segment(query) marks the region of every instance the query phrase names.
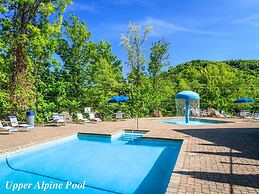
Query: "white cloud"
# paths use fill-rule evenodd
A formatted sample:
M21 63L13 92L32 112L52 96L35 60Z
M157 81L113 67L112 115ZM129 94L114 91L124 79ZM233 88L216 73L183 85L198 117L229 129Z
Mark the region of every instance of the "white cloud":
M150 17L146 18L146 19L138 21L131 21L142 26L152 25L153 29L152 33L150 35L154 37L167 37L173 34L178 33L190 33L203 35L220 36L228 36L232 34L216 32L206 31L180 26L168 21ZM116 37L120 34L126 33L128 29L128 23L116 23L118 24L112 23L104 23L97 26L95 26L95 30L102 34L102 36L106 38ZM104 29L105 30L100 30L100 29Z
M193 33L197 34L214 35L223 35L218 33L213 32L200 30L189 28L184 27L176 25L174 23L164 20L153 18L150 17L140 22L140 24L145 25L152 25L153 27L153 28L152 36L164 36L175 33L180 32Z
M73 3L72 5L68 6L67 11L83 11L94 12L96 8L94 5L90 5L86 3L85 4L81 3Z
M234 23L241 23L250 25L254 26L259 27L259 14L255 14L248 16L244 17L234 20Z

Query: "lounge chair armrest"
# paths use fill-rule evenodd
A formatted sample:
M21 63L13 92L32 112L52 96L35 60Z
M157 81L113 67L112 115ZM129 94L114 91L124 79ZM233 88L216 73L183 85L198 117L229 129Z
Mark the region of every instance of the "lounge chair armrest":
M28 124L25 122L20 122L19 120L18 124Z
M3 126L10 126L11 122L10 124L10 121L1 121Z

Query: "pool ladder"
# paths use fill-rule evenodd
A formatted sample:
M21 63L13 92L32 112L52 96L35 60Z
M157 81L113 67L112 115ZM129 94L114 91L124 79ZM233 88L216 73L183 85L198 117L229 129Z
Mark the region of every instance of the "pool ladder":
M136 124L136 130L138 130L138 118L137 116L134 120L131 132L131 140L134 141L133 135L134 137L133 132L134 134L134 128Z

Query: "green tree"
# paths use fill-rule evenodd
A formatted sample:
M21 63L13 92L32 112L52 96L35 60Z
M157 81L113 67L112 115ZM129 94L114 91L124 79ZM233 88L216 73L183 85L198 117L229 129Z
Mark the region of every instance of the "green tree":
M38 73L39 62L45 59L45 55L43 50L50 45L48 42L50 34L46 34L54 28L57 21L62 19L62 13L67 5L67 4L71 3L71 0L52 0L48 1L42 0L34 1L20 0L18 1L6 0L1 2L0 10L2 14L1 21L1 37L6 43L5 57L10 59L5 61L7 65L10 66L8 74L10 74L9 84L10 92L10 98L14 112L26 109L30 107L34 107L35 99L35 78L39 72ZM57 18L52 26L48 20L50 16L55 14ZM43 45L40 44L46 41Z
M59 107L62 107L70 112L78 111L82 111L83 107L90 106L96 111L100 112L105 117L109 116L107 110L108 110L107 103L108 99L119 92L123 85L122 68L120 67L120 63L115 56L111 54L111 44L102 40L98 45L90 40L90 33L84 21L80 22L79 18L71 14L68 21L64 21L63 26L63 30L64 34L60 37L60 44L57 52L61 57L63 64L60 70L61 77L58 78L62 84L58 84L64 86L61 94L57 95Z
M104 58L100 57L99 60L89 66L87 70L89 74L89 84L87 87L87 95L86 97L87 101L87 105L91 106L92 107L100 113L103 117L107 118L111 118L112 115L115 108L114 106L107 104L108 99L109 99L113 96L120 94L121 87L122 89L124 84L123 82L122 75L122 74L118 69L117 67L110 63Z
M71 111L72 109L76 110L83 106L83 96L86 92L86 83L85 79L87 75L86 73L86 69L89 64L91 52L94 52L95 48L94 43L88 41L91 35L84 21L80 22L79 18L74 15L70 15L68 21L64 21L62 30L63 32L59 40L59 47L57 51L62 60L63 64L60 74L62 75L62 79L64 83L64 89L62 94L57 98L60 98L60 107L65 107Z
M164 95L164 88L165 84L161 75L163 68L164 67L169 65L169 62L167 61L169 57L168 48L169 50L169 43L163 40L164 41L158 41L153 43L151 49L150 57L150 61L148 65L148 70L149 76L152 86L152 90L150 94L152 97L151 101L154 107L155 107L158 111L160 106L162 98L162 95Z
M125 50L126 50L128 59L127 63L131 69L130 74L129 72L128 80L132 85L131 97L132 101L135 106L135 111L139 112L140 107L144 104L140 100L141 98L141 90L140 88L143 84L142 80L145 79L144 70L146 61L144 52L145 52L144 44L148 37L148 34L152 31L152 27L148 26L144 27L144 30L142 30L141 26L133 23L129 23L128 27L128 31L127 34L122 34L121 37L121 44Z

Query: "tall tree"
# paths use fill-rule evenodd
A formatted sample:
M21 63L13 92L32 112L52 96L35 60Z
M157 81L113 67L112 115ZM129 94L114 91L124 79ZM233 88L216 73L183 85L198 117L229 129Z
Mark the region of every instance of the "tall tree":
M152 30L152 26L147 26L142 29L143 28L139 25L133 23L129 23L128 28L128 30L127 34L122 34L121 37L121 44L125 50L126 50L128 59L127 64L130 66L131 70L128 77L129 81L132 85L132 91L131 96L133 99L136 111L137 109L138 111L142 103L139 101L141 94L140 95L141 89L140 91L141 86L144 82L140 83L144 75L144 70L146 61L144 52L145 52L144 44Z
M62 19L61 14L64 11L67 4L72 3L71 0L32 0L34 1L22 0L16 1L10 0L6 0L1 3L0 11L2 12L1 23L2 36L7 43L6 55L9 59L10 71L10 77L9 84L12 106L15 112L20 109L26 109L34 105L35 88L34 87L35 78L33 73L37 73L34 62L39 61L33 59L32 52L34 55L42 55L42 51L36 40L42 39L46 31L51 28L48 18L54 14L57 16L57 20ZM36 46L39 49L37 54L34 50Z
M150 94L152 97L152 103L156 108L158 112L159 108L162 98L163 92L162 92L164 84L163 78L161 76L162 71L164 67L169 65L169 62L167 61L169 57L169 52L168 54L169 48L169 43L163 40L159 40L159 41L153 43L151 49L150 57L150 61L148 65L148 70L149 76L152 86L152 91Z
M61 70L62 77L66 88L62 96L63 100L61 101L66 104L70 107L76 108L82 107L83 103L82 104L83 95L86 91L86 69L90 62L91 52L95 52L95 44L89 40L91 35L84 21L81 22L78 17L74 15L70 15L68 20L63 22L62 34L59 40L59 47L57 51L61 58L63 63L63 67Z
M86 70L87 74L87 87L86 104L92 107L101 112L103 116L110 116L113 110L109 107L107 107L107 100L113 96L120 94L124 84L122 73L122 69L120 65L121 61L118 61L116 57L112 55L111 51L111 44L102 40L99 44L95 44L96 48L93 51L90 57L91 61L89 65Z
M122 86L123 82L122 73L122 69L120 66L120 62L111 52L111 44L102 40L99 44L90 41L90 33L84 21L80 21L78 17L71 15L68 21L63 21L63 30L64 34L61 38L60 36L58 53L62 59L63 67L60 71L61 75L59 79L62 80L65 88L62 95L61 93L58 98L63 98L60 101L60 105L71 112L79 110L86 106L90 106L94 109L100 112L105 116L107 111L106 105L108 100L112 95L116 95Z

